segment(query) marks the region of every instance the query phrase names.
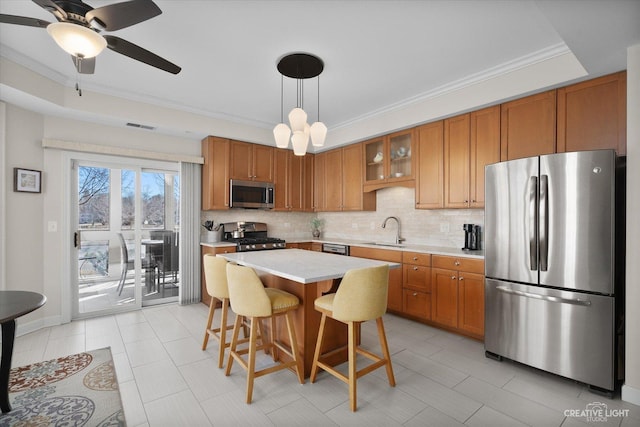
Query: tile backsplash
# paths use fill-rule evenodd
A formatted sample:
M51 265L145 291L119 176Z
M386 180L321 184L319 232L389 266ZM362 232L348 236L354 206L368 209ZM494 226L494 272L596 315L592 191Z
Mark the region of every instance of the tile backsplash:
M394 243L397 229L395 221L389 221L384 229L380 227L387 216L395 216L400 220L401 236L406 239L405 243L462 248L464 244L463 224L467 223L480 224L484 230L484 209L457 209L423 210L415 209L415 190L398 186L377 191L377 210L373 212L321 212L316 215L325 221L321 237ZM269 235L287 240L311 239L310 220L317 214L307 213L294 213L241 209L233 209L225 211L202 211L201 221L213 220L216 224L222 222L247 221L264 222L268 224Z

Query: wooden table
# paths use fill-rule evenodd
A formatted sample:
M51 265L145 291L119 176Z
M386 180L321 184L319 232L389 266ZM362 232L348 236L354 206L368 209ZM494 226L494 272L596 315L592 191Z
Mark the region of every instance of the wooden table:
M300 307L294 312L295 325L298 342L298 350L303 359L305 378L310 375L321 315L314 308L314 301L318 297L336 290L340 280L348 270L388 264L392 268L399 268L400 264L396 263L296 249L273 250L220 254L216 255L236 263L254 268L260 276L265 286L284 290L300 298ZM347 326L328 317L323 345L323 353L344 347L347 342ZM336 352L329 362L337 365L347 360L347 352L345 347L344 351ZM288 345L290 345L284 325L277 324L277 338Z
M4 414L11 410L8 395L8 390L9 376L15 336L15 319L33 311L45 304L47 298L43 295L35 292L21 291L0 291L0 321L2 333L2 354L0 366L0 408Z

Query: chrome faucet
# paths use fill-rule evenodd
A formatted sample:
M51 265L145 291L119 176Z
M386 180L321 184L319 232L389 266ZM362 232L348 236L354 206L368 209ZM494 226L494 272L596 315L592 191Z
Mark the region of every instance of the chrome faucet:
M405 240L407 239L405 239L400 237L400 222L398 218L394 216L390 216L386 218L385 219L382 224L382 228L386 228L387 220L391 219L395 220L397 224L397 231L395 244L399 244Z

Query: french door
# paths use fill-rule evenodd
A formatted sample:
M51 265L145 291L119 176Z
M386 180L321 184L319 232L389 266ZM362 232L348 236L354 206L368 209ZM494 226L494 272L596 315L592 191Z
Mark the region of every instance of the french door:
M73 160L71 189L71 229L75 231L71 258L72 298L72 318L80 318L131 310L147 305L177 301L180 287L179 254L178 238L180 227L179 203L180 189L178 165L170 163L90 156L86 158Z

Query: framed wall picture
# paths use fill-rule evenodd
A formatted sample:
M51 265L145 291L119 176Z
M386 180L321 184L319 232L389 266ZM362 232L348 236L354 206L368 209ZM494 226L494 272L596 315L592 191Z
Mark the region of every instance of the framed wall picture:
M14 191L18 192L41 193L41 171L18 168L14 168Z

